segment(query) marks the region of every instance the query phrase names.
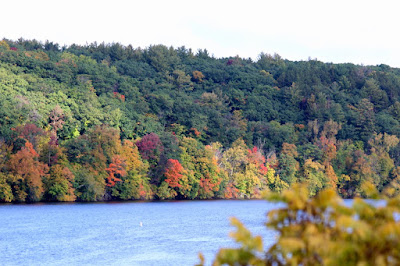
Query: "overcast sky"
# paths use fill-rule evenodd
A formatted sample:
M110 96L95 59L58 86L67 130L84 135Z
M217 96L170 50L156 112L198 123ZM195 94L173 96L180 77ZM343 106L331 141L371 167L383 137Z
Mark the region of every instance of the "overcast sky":
M243 0L239 1L211 0L194 1L186 0L166 0L162 1L150 0L135 1L119 0L106 1L78 0L14 0L1 2L0 29L0 39L5 38L16 40L21 37L25 39L49 40L61 44L84 44L96 41L109 43L114 42L145 48L152 44L162 44L176 47L185 46L194 50L205 48L216 57L237 56L256 59L260 52L272 54L277 53L288 60L298 60L317 59L326 62L343 63L348 62L367 65L386 64L400 68L400 24L399 5L397 1L319 0L287 0L261 1Z

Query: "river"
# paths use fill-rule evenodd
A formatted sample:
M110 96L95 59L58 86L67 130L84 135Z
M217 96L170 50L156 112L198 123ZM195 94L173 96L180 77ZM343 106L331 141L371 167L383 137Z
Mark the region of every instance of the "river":
M136 202L92 203L27 204L10 204L0 205L0 265L193 265L199 262L198 253L202 252L206 259L206 264L210 265L218 249L222 247L234 247L235 243L227 236L233 229L228 219L233 216L240 219L252 232L264 236L266 246L272 245L276 236L274 232L265 228L266 211L276 208L276 204L258 200L217 200L211 201Z

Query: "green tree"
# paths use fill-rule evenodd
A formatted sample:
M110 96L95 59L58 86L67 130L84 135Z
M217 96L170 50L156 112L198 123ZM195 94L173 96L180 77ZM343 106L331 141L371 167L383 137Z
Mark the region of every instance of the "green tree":
M279 156L279 170L278 172L282 180L290 185L296 181L296 173L298 172L299 168L299 164L296 158L298 155L297 148L294 144L284 143L283 143L281 152Z
M49 172L49 176L44 179L45 194L45 198L50 201L75 201L76 197L74 193L73 182L74 184L74 176L71 171L66 167L58 164L51 167Z
M367 98L368 99L373 103L375 108L380 111L381 110L387 107L389 100L387 95L385 91L380 88L379 84L376 80L372 79L366 79L365 83L360 92L360 96L363 98Z
M366 141L370 138L375 131L375 127L376 121L375 122L374 104L369 101L370 100L363 98L357 105L353 110L355 110L356 114L355 121L356 129L359 135L361 140Z

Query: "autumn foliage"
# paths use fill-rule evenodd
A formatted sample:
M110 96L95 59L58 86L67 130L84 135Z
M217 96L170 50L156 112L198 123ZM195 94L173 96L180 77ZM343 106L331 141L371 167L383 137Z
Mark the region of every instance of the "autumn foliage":
M163 151L164 149L163 145L158 135L154 133L149 133L151 134L144 135L142 139L136 142L136 146L137 146L143 159L150 160L158 160L160 155Z
M167 163L165 172L164 173L165 178L166 176L165 182L167 182L170 187L173 188L178 187L178 188L182 186L179 182L181 180L183 171L184 170L182 166L179 162L178 160L173 159L169 159Z
M224 198L228 199L232 199L240 197L239 196L239 189L238 189L231 183L229 183L225 190L224 194Z
M283 142L279 153L273 152L266 153L262 146L249 148L241 137L226 149L219 142L203 145L200 138L194 134L194 127L185 132L190 136L185 136L184 128L175 124L173 128L179 134L164 136L165 146L158 134L150 133L145 135L137 141L127 139L121 140L116 129L104 125L95 127L62 145L57 142L58 134L64 130L64 124L59 120L63 117L61 109L55 108L50 112L49 125L46 131L33 124L29 124L18 126L12 130L13 146L0 141L0 162L1 170L0 191L1 201L70 201L79 200L84 201L122 199L199 199L222 198L260 198L264 191L270 190L279 192L299 182L307 184L310 195L316 195L319 191L329 188L335 189L344 197L352 197L360 195L363 183L368 180L385 193L393 195L400 194L400 175L390 154L399 142L397 137L385 134L375 134L368 142L368 151L364 150L351 141L337 141L336 136L339 126L333 122L328 122L319 128L317 121L309 122L312 145L302 150L294 144Z
M44 193L42 178L46 176L48 171L48 166L43 163L38 161L39 155L34 149L32 144L28 141L24 145L16 154L12 155L8 162L8 166L11 172L18 177L17 181L14 184L14 188L18 196L18 200L23 201L26 199L29 201L39 201Z
M328 188L336 190L342 198L361 197L363 183L370 182L380 191L392 196L400 194L400 71L387 65L361 66L350 64L328 64L315 60L293 62L276 55L261 53L256 61L238 57L215 58L206 50L193 51L184 47L175 48L157 45L137 49L116 43L62 46L49 42L21 39L15 41L4 39L0 41L0 201L105 201L110 200L258 198L267 190L280 192L301 182L306 184L310 194L315 195Z
M313 198L308 197L307 185L297 185L290 190L286 190L282 193L268 193L265 197L268 201L286 203L281 207L268 212L266 226L278 233L275 243L265 247L261 236L254 236L237 218L232 218L231 222L236 230L230 236L239 244L237 248L221 248L215 257L213 265L398 265L400 261L400 248L398 241L400 234L400 224L398 217L400 202L399 196L388 200L382 205L356 198L351 206L345 205L333 189L322 190ZM366 196L376 198L378 194L372 183L364 183L364 192ZM201 263L198 265L205 265L204 257L200 255Z
M268 167L265 165L266 159L258 149L255 145L253 148L254 149L248 149L248 159L249 163L254 164L258 167L261 174L266 175L268 171Z
M121 177L125 177L127 173L125 169L126 165L126 163L122 160L120 156L116 155L112 157L112 163L110 163L108 168L104 169L108 172L107 182L107 186L111 187L115 186L115 183L121 181Z
M75 201L76 199L75 190L73 186L75 177L69 168L58 164L51 167L49 174L44 180L44 185L46 189L45 197L47 197L47 200L54 201Z

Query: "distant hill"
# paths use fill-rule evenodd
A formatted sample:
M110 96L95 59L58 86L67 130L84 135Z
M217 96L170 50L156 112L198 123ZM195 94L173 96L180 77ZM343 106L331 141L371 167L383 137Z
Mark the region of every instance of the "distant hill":
M295 62L283 59L279 56L261 53L257 61L237 57L214 58L205 50L194 51L184 47L175 48L156 44L145 49L123 46L117 43L61 46L55 43L21 39L17 41L0 40L0 200L5 201L85 201L119 199L162 199L256 197L266 188L278 191L296 182L307 182L312 194L327 186L334 186L343 197L352 197L359 194L362 181L371 180L381 192L396 194L398 190L400 151L398 138L400 134L400 70L386 65L370 66L325 63L314 60Z

